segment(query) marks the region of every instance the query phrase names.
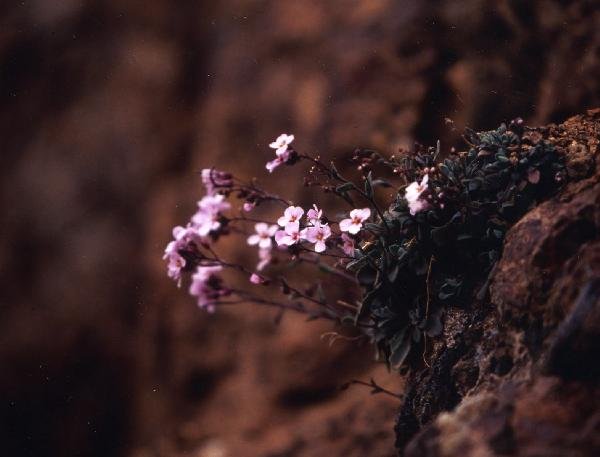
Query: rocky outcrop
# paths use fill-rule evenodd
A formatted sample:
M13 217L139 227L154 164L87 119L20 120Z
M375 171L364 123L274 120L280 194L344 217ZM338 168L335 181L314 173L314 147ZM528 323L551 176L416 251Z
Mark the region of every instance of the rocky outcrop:
M559 193L530 211L508 232L502 257L490 277L489 294L476 296L468 309L448 309L444 335L434 347L427 363L432 366L410 374L405 400L398 417L396 428L399 453L408 457L501 456L600 456L600 368L598 364L600 349L600 167L596 166L600 139L600 110L592 110L559 124L533 130L528 133L535 142L544 139L555 144L566 157L570 181Z

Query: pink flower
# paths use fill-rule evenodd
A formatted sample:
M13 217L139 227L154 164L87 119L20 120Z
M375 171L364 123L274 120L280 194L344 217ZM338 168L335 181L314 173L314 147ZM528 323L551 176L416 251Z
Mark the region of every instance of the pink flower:
M299 222L305 211L300 207L294 206L290 206L284 211L284 215L277 220L279 226L284 227L290 223Z
M194 245L193 249L190 245L201 241L201 239L193 226L188 225L187 227L176 226L171 233L173 233L174 241L169 242L165 250L163 259L168 260L167 271L168 276L176 281L179 288L181 284L181 275L182 269L186 266L186 262L185 258L181 256L180 251L196 249Z
M290 246L295 244L299 242L300 240L299 222L291 222L286 225L284 230L280 230L275 233L275 240L279 246L285 245L286 246Z
M265 223L257 223L255 226L256 233L252 235L246 240L249 245L257 245L263 249L267 249L271 248L272 244L272 240L271 239L275 234L278 228L277 224L269 226L269 225Z
M259 254L259 261L256 267L257 271L261 271L270 263L272 259L271 248L267 248L269 249L259 249L258 256Z
M287 153L281 156L277 156L274 160L267 162L266 167L267 170L271 173L279 166L286 162L289 157Z
M212 195L214 192L214 187L211 176L212 170L213 169L202 169L201 174L201 178L204 185L207 193L208 195Z
M307 212L307 218L308 222L314 225L320 224L323 212L323 211L316 206L316 204L313 204L313 208L309 209Z
M269 146L274 149L276 149L276 158L266 164L266 169L271 173L279 166L288 161L290 157L290 153L289 144L291 144L294 139L293 135L282 134L273 142Z
M196 231L193 226L188 224L186 227L178 226L174 227L172 231L173 238L178 242L178 248L182 248L190 242L194 242L201 241L197 235Z
M203 169L201 172L201 178L204 185L206 189L208 195L214 195L216 188L226 188L231 187L233 183L231 174L213 169Z
M168 276L176 281L179 288L181 285L181 270L185 267L186 263L185 259L180 255L177 249L177 241L172 241L167 245L163 259L168 260L167 268L167 272Z
M354 239L345 233L342 233L341 238L343 243L342 248L343 252L347 255L353 257L354 255L355 246Z
M266 280L261 276L255 273L252 273L249 279L251 283L258 285L265 284L266 282Z
M247 202L246 201L243 205L243 209L245 212L249 212L253 210L255 207L256 206L255 203Z
M326 241L331 235L331 231L330 227L326 224L323 225L318 222L315 226L304 229L301 233L301 237L305 239L311 243L315 244L314 250L319 253L326 250Z
M364 208L362 209L355 209L350 212L350 218L341 220L339 224L340 230L344 232L348 232L351 234L357 234L361 230L363 222L369 218L371 214L371 210L368 208Z
M429 179L428 174L425 174L420 184L416 181L407 186L405 190L405 199L407 200L409 208L411 215L415 215L417 213L430 207L430 204L425 199L421 198L422 194L428 189L428 181Z
M412 216L413 215L417 214L417 213L427 209L431 206L429 202L423 199L419 199L408 203L410 204L409 205L409 209ZM439 206L443 209L443 203Z
M221 211L229 210L231 206L229 202L225 201L225 197L219 193L215 195L205 195L198 203L199 209L196 214L192 217L192 222L196 229L198 234L203 237L207 235L212 231L216 231L220 228L221 224L219 215Z
M220 297L227 293L222 287L222 280L218 275L222 270L222 266L218 265L213 266L199 266L192 278L189 290L190 295L197 297L199 307L205 309L209 312L214 312L214 302Z
M269 147L276 150L276 155L280 157L284 155L288 151L288 147L294 140L294 135L281 134L274 142L270 143Z
M224 211L228 210L232 207L229 202L225 201L225 196L221 194L215 195L207 195L202 198L198 203L199 208L203 211L209 213L215 214Z

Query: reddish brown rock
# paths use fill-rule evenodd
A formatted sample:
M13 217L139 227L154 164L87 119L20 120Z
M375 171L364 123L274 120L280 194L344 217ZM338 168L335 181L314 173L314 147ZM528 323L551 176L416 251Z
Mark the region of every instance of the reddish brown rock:
M410 457L509 456L557 456L590 457L600 455L600 367L597 362L600 351L600 170L597 166L600 135L600 110L593 110L557 126L553 125L531 132L533 142L543 139L553 142L566 156L571 181L559 193L530 211L508 232L503 253L491 281L489 300L474 301L463 325L456 329L456 312L448 311L446 327L455 329L450 334L446 331L431 360L432 369L423 371L406 384L410 405L401 408L396 429L400 454Z

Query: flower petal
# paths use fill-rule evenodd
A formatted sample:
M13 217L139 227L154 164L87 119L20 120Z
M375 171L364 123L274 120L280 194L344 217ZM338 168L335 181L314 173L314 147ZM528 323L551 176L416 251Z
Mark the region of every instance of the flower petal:
M343 219L343 220L339 222L339 227L342 232L345 232L349 231L349 230L352 225L352 219Z
M265 223L261 223L256 223L255 226L255 230L258 235L266 234L268 230L268 225Z
M326 243L323 241L319 241L315 244L314 251L320 253L326 250Z
M283 239L288 236L284 230L278 230L275 234L275 240L278 245L280 245L284 244Z
M267 249L271 247L272 245L272 243L271 238L261 238L259 243L258 243L260 248L263 249Z
M254 245L258 244L261 240L260 236L256 234L254 234L249 237L248 237L247 241L248 245Z
M362 226L361 224L352 224L347 231L351 234L356 234L361 230Z

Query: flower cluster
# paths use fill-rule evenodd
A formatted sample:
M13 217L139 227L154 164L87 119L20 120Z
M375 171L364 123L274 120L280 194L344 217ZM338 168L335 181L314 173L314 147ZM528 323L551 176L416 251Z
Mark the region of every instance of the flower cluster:
M274 160L270 161L266 164L266 169L271 173L279 166L285 163L292 162L294 156L294 152L290 145L294 140L294 135L281 134L274 142L270 143L269 148L275 149L276 157Z
M229 292L223 285L220 275L223 268L219 265L213 265L211 266L199 266L196 271L192 276L189 291L190 295L197 297L197 303L200 308L204 308L209 312L214 312L216 303L220 297L228 296Z
M167 262L167 275L180 285L189 272L189 293L197 299L198 306L210 312L214 311L219 304L238 302L253 302L306 313L312 316L337 320L347 317L348 309L337 309L335 305L328 304L322 296L318 301L312 294L293 287L284 277L269 277L265 272L269 266L280 264L284 261L305 262L349 280L353 278L343 272L345 264L353 260L357 241L367 238L367 233L361 233L362 225L371 217L371 210L367 208L351 210L349 218L337 223L325 217L322 209L314 205L306 211L302 207L289 204L286 200L270 194L252 183L243 183L229 173L213 169L203 169L200 177L207 193L199 200L196 212L185 227L178 226L173 229L173 240L166 246L164 258ZM254 267L222 259L216 249L219 239L224 236L232 236L245 233L247 245L258 248L258 262ZM251 290L227 286L223 278L227 271L242 273L247 276L250 284L257 286L278 286L283 294L294 299L293 303L264 299ZM302 157L290 147L295 136L282 134L269 146L275 150L276 159L266 165L269 171L284 163L293 164ZM245 215L266 202L285 204L284 212L274 223ZM242 199L239 213L235 214L232 198ZM334 264L316 256L326 255L335 260ZM247 228L253 229L249 234Z
M305 212L303 208L298 206L290 206L286 208L282 216L278 218L277 225L269 225L265 223L256 223L255 228L255 233L249 237L247 241L249 245L257 245L263 250L271 249L272 245L272 236L279 247L288 247L301 244L305 241L314 245L314 252L323 253L327 248L327 241L334 233L329 224L323 221L323 211L315 205L306 212L306 223L301 227L303 217ZM368 208L351 210L349 219L344 219L339 224L340 232L348 232L355 235L360 231L363 222L371 216ZM344 233L335 233L338 245L346 255L353 256L354 244L353 239Z
M425 350L425 339L441 333L444 310L449 306L458 306L476 287L486 283L485 277L500 256L504 235L510 226L533 204L554 192L566 179L562 158L550 144L536 136L528 136L522 122L515 121L494 131L479 133L467 131L468 151L457 153L453 148L442 161L440 148L419 148L390 158L369 150L356 150L353 159L363 182L347 179L331 164L291 148L294 135L282 134L270 146L277 156L265 165L270 173L282 164L292 165L305 160L311 166L304 183L336 196L353 208L347 213L327 210L327 216L317 203L306 209L256 186L255 181L244 183L229 173L206 168L200 175L207 192L198 203L198 209L186 226L173 228L173 239L164 250L168 276L180 285L189 271L189 292L203 309L212 312L221 304L254 303L307 314L312 318L330 319L342 326L350 322L372 340L379 352L392 367L400 367L416 345ZM320 279L308 284L292 284L303 278L285 277L290 267L301 263L316 267L318 271L346 281L356 299L350 301L328 296ZM258 263L253 266L234 260L225 260L216 251L220 237L243 235L247 245L258 249ZM257 207L267 203L280 206L279 215L274 221L255 217ZM396 188L394 199L383 201L381 188ZM225 275L242 274L243 281L226 280ZM233 199L240 199L240 205L233 205Z
M204 169L201 173L201 178L206 190L206 195L197 203L198 209L185 227L177 226L172 230L173 240L167 244L163 258L168 261L167 268L168 276L173 279L181 286L183 272L195 270L189 290L190 294L197 297L199 306L211 311L215 308L209 302L218 297L226 295L225 289L221 289L218 274L222 268L218 265L208 266L202 265L198 262L202 257L202 247L210 244L212 238L216 238L227 220L222 213L231 209L230 204L218 190L230 188L234 185L230 174L212 169Z

